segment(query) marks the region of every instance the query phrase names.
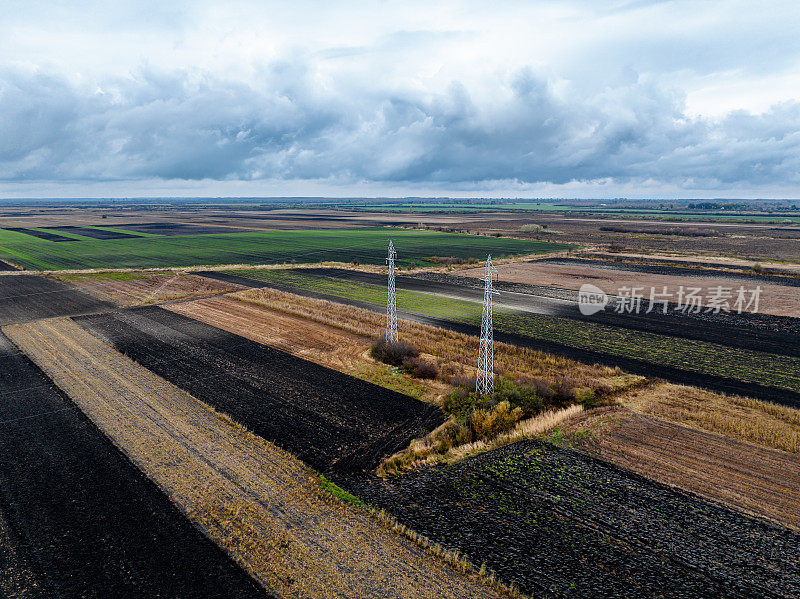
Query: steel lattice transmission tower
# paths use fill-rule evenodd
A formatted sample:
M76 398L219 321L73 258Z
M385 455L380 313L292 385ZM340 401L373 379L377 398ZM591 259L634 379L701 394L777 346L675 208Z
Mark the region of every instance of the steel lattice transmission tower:
M486 262L484 278L484 294L479 355L476 384L476 391L478 395L490 394L494 392L493 349L492 295L500 293L493 289L493 275L498 272L492 265L490 254Z
M388 269L388 281L386 331L385 337L387 342L398 342L396 303L395 275L399 271L395 266L396 251L391 240L388 247L388 255L387 259Z

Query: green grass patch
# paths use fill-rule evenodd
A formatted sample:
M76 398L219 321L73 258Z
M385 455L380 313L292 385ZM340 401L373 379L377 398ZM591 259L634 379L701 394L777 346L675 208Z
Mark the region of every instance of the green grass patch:
M366 509L368 508L367 504L360 499L337 485L328 479L323 475L319 473L320 488L323 492L327 493L347 503L360 508Z
M418 399L423 399L427 390L427 386L419 381L414 379L409 375L403 373L399 368L390 366L380 367L372 367L362 366L347 370L347 374L372 383L390 390L405 394Z

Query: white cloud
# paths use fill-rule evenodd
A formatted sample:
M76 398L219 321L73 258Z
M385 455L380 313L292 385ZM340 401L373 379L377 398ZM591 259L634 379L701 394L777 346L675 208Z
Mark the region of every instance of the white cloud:
M366 10L364 3L158 2L102 3L6 2L0 26L0 106L0 190L70 187L125 190L144 186L195 189L202 180L208 188L254 186L303 188L427 190L485 192L552 190L648 190L648 194L787 192L797 189L800 154L800 80L796 75L800 49L794 26L800 16L796 3L772 2L770 7L742 2L620 2L603 11L595 1L470 3L386 2Z

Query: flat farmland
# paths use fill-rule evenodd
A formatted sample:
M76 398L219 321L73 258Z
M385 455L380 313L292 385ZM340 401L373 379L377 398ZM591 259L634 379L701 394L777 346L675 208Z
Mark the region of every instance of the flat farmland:
M49 231L30 228L10 227L3 230L26 235L43 240L54 242L65 242L74 241L74 237L65 236L53 233Z
M563 429L577 435L577 445L581 450L657 481L691 491L751 513L770 518L783 524L800 530L800 456L745 443L720 435L700 431L618 408L604 408L576 416Z
M54 279L32 275L0 275L0 326L57 316L81 314L112 309L112 305L78 291Z
M506 308L501 305L494 313L495 338L508 343L529 347L579 360L614 365L635 373L685 384L698 385L726 393L741 394L791 405L800 405L800 357L767 352L640 330ZM275 288L381 311L385 308L385 290L377 284L378 276L333 269L328 277L318 269L233 270L228 273L238 277L246 275ZM475 297L472 301L453 297L453 292L441 294L397 289L397 303L404 316L473 335L480 331L481 305ZM367 276L376 283L366 283L357 279ZM777 340L788 335L777 333ZM712 331L713 325L702 323Z
M530 439L452 464L427 468L381 481L369 477L342 483L354 493L395 515L400 521L448 547L463 549L474 563L486 562L506 583L515 582L523 591L539 596L632 597L793 597L800 593L800 535L793 531L737 512L671 488L580 453Z
M242 286L213 280L188 273L140 271L141 272L108 272L66 275L56 276L82 292L121 307L127 307L218 295L243 290Z
M249 576L195 528L171 502L23 355L0 333L0 397L0 420L2 427L0 440L0 556L5 557L0 575L0 594L11 597L184 597L188 598L227 597L266 597L266 593Z
M281 597L400 599L417 596L430 599L489 598L499 594L444 564L355 507L331 496L321 485L320 477L296 458L260 438L120 353L70 320L65 318L6 328L18 344L43 367L55 383L74 400L83 412L212 539L223 547L258 580ZM242 596L216 588L204 596L225 598Z
M695 315L650 313L618 314L610 308L590 316L581 315L577 305L577 293L563 294L553 288L498 282L497 286L501 293L494 300L494 306L500 310L506 309L586 323L590 328L602 324L605 336L612 336L617 328L714 343L743 349L800 357L800 326L790 318L760 315L708 314ZM378 304L385 303L385 274L353 269L304 267L295 269L243 269L220 271L199 271L194 274L216 280L253 287L264 286L305 289ZM468 302L483 302L482 283L471 277L461 277L439 272L426 272L395 277L402 308L409 310L420 310L429 315L444 316L451 314L456 317L470 315L475 311L467 304L448 300L464 300ZM564 326L574 332L577 324L570 323Z
M146 307L110 314L76 318L78 322L123 353L167 380L236 420L266 440L274 442L320 471L347 472L373 469L383 459L406 445L412 438L422 436L443 422L443 415L439 409L409 397L323 367L161 308Z
M483 258L490 253L496 257L533 254L568 249L568 245L524 240L423 231L377 228L361 228L348 230L332 229L240 232L204 235L158 236L117 239L90 240L59 243L33 238L14 231L0 230L0 259L8 259L25 268L44 270L75 269L173 267L228 264L270 264L287 262L356 261L367 264L384 264L388 239L393 239L399 251L398 264L408 266L424 263L427 258L444 255L462 258Z
M152 235L168 236L185 235L197 235L227 233L234 232L234 230L246 231L249 229L230 226L218 226L198 224L190 224L178 222L152 222L147 223L120 224L117 228L121 230Z
M69 234L101 240L115 239L135 238L139 236L134 233L123 232L118 230L97 228L71 225L59 226L50 227L50 229Z
M400 370L378 362L369 356L369 348L373 340L383 329L379 326L374 328L374 334L352 332L346 329L240 299L233 297L217 297L165 305L166 309L318 364L434 404L451 388L441 381L430 380L422 381Z

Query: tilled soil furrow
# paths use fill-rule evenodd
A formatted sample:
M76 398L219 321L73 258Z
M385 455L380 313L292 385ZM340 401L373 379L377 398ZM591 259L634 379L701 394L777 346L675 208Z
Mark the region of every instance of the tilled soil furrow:
M0 506L11 530L11 540L19 543L19 553L27 559L33 578L20 581L25 591L49 597L229 597L265 597L264 591L201 533L80 412L29 360L15 350L5 336L0 335L3 371L0 377L0 419L3 423L3 433L0 437Z
M27 322L42 318L106 311L114 308L110 304L98 300L71 288L51 278L31 275L0 276L0 326L15 323Z

